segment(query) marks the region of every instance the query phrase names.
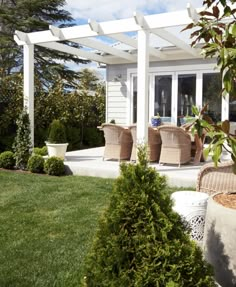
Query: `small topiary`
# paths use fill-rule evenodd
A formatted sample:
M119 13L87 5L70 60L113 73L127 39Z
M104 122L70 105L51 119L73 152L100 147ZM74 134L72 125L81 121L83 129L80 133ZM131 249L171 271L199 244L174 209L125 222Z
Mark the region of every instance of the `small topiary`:
M36 146L33 150L33 154L41 155L42 156L46 156L47 154L47 147L45 146L41 148L37 147Z
M137 165L121 163L121 174L117 179L114 186L110 204L100 221L98 230L90 252L85 263L85 271L82 286L91 287L97 286L101 287L110 286L116 287L127 286L143 287L148 286L171 287L207 287L215 286L212 269L208 263L203 260L202 253L197 244L190 239L189 233L179 215L172 210L172 202L169 194L165 193L166 182L165 178L159 175L155 169L148 166L146 149L139 148Z
M43 173L44 169L44 160L42 156L40 155L34 154L36 155L33 155L29 158L27 166L27 169L33 173Z
M49 128L48 142L51 143L57 144L60 143L65 143L67 142L65 130L65 126L58 120L54 119L56 120L53 120Z
M0 154L0 168L9 169L13 169L15 165L15 161L13 152L9 151L6 151Z
M54 156L52 156L45 161L44 166L44 171L49 175L59 176L65 174L65 170L64 163L62 159Z

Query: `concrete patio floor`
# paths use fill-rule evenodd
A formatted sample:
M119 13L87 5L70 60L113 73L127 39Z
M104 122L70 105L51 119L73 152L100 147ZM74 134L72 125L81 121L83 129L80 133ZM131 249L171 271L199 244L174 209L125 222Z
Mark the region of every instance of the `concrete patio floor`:
M67 174L79 175L86 176L92 176L106 178L116 178L119 174L119 162L112 160L103 160L102 156L103 156L104 147L100 147L96 148L67 152L66 155L66 159L64 163L66 167ZM186 187L195 187L197 179L198 174L200 169L205 163L200 163L196 165L192 162L188 164L179 167L176 165L160 165L157 163L150 163L150 166L156 168L161 175L166 175L169 186ZM224 153L223 160L228 160L229 158L227 154ZM207 162L211 161L209 159Z

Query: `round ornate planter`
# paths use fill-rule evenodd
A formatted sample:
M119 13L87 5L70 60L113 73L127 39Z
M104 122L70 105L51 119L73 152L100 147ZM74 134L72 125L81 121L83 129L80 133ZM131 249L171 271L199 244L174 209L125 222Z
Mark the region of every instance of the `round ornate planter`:
M205 218L208 197L208 194L200 192L192 191L177 191L179 192L174 192L171 196L174 202L173 208L176 212L180 214L190 227L191 229L191 238L200 244L202 243L204 230Z
M204 255L207 261L213 265L215 273L215 277L217 281L223 287L236 287L236 209L228 208L216 202L214 199L215 194L209 198L208 202L205 225L203 243L203 247Z
M48 152L48 156L50 157L54 156L62 158L64 161L65 157L65 154L67 149L68 143L56 144L46 142L46 144Z
M151 118L151 125L154 127L160 126L161 124L161 118L153 118L155 117Z

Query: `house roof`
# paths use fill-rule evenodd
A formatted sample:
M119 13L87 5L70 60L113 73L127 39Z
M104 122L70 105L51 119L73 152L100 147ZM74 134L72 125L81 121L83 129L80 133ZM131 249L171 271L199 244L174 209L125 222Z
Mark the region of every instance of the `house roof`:
M88 20L88 24L64 28L60 28L53 26L49 26L49 30L29 33L24 33L20 31L15 31L14 40L20 45L29 45L33 44L71 54L76 55L79 57L106 64L137 63L137 51L138 47L137 34L140 30L148 30L150 34L149 49L150 61L197 58L201 57L199 48L190 46L190 30L180 32L185 26L193 21L194 17L197 17L197 12L192 6L188 5L188 9L181 11L157 14L144 16L139 13L134 13L134 17L130 18L99 23L92 20ZM80 44L82 48L76 48L67 45L61 41L73 42ZM104 40L107 37L109 41Z

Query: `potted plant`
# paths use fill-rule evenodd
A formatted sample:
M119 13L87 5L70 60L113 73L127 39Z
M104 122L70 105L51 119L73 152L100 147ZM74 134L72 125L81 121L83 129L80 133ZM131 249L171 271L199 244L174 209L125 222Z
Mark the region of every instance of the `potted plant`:
M56 119L54 119L50 125L49 130L48 141L46 141L46 145L48 150L48 153L49 157L55 156L64 159L68 144L66 138L66 134L64 125L58 120Z
M162 121L161 122L161 118L158 112L156 115L157 116L152 116L151 119L151 124L153 127L157 127L157 126L161 125Z

